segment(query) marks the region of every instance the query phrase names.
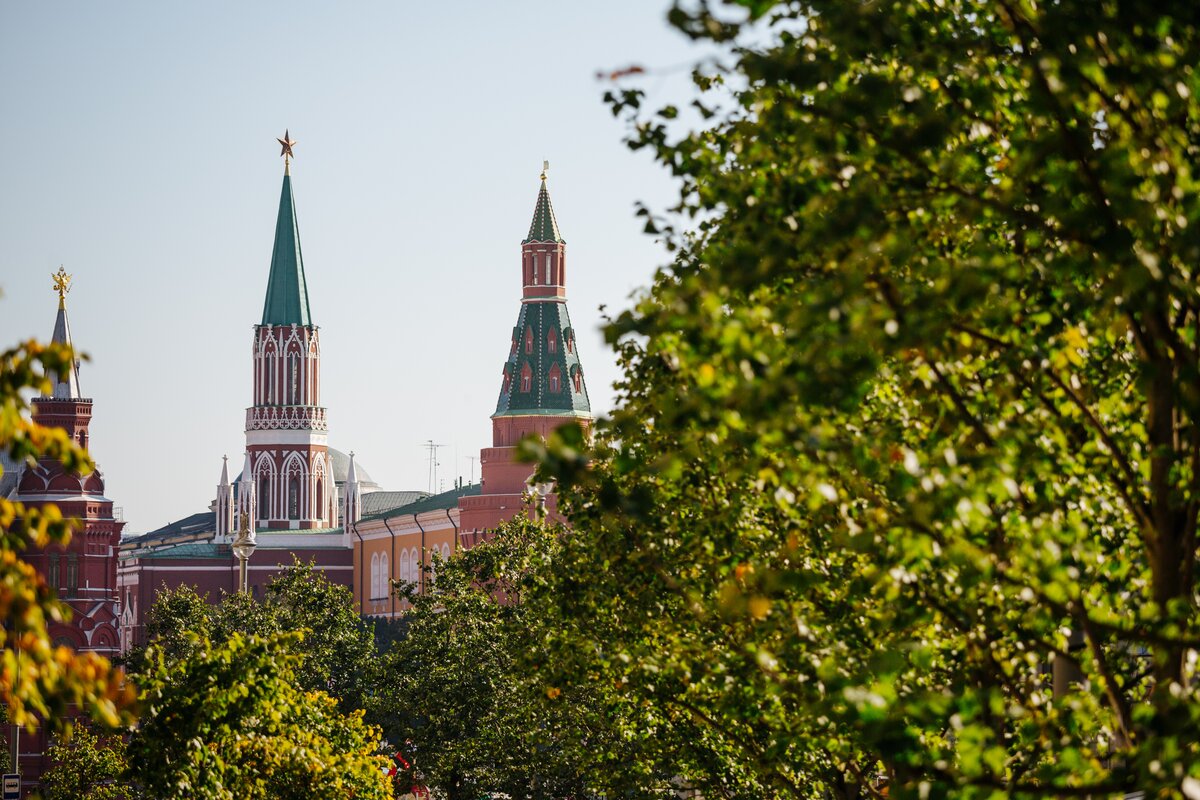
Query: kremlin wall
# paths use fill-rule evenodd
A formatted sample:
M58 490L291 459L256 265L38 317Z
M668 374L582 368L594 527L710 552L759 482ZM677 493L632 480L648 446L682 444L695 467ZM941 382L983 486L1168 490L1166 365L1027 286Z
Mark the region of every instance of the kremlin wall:
M67 547L29 554L29 559L74 610L72 622L55 625L52 634L59 643L112 656L143 642L145 617L160 590L189 584L214 602L239 589L242 580L238 552L248 552L245 588L255 594L292 561L313 562L331 581L350 587L361 615L387 618L403 612L404 602L391 591L393 580L422 585L434 554L445 558L484 539L496 524L528 510L525 495L533 467L513 461L516 445L527 434L543 435L569 420L590 427L592 414L566 301L567 257L543 172L529 229L512 272L521 287L492 422L493 442L481 450L481 481L438 494L383 489L353 457L327 446L338 412L322 407L319 303L309 302L290 167L291 139L282 139L285 166L261 320L254 325L250 353L253 381L246 386L245 451L232 461L224 458L211 505L152 532L123 538L99 469L84 478L66 473L51 460L32 465L3 464L0 495L33 506L54 502L83 525ZM34 417L40 423L65 429L86 447L93 400L82 396L77 367L67 376L54 376L54 395L34 399ZM72 344L66 300L70 277L61 269L56 278L59 299L52 340ZM555 515L555 497L548 495L545 507Z

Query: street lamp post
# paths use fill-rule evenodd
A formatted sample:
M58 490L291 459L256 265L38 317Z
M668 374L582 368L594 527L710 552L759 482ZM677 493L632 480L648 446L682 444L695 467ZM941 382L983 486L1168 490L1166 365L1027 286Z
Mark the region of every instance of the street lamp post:
M530 493L535 504L535 514L538 521L545 521L547 516L546 497L554 491L554 482L534 482L530 481Z
M248 562L256 548L256 541L254 532L249 527L248 515L243 513L240 520L241 524L237 536L231 546L235 556L238 558L240 567L239 584L240 591L248 593Z

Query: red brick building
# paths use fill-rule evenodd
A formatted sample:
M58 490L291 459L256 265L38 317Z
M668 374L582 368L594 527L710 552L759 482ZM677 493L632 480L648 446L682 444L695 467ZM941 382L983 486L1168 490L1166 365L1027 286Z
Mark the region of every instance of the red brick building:
M53 644L112 657L120 653L118 622L117 549L124 523L114 511L114 502L105 495L105 479L98 468L86 476L67 471L58 461L46 458L34 464L5 464L0 480L0 495L33 509L54 503L64 516L76 518L80 524L66 545L53 545L28 551L22 556L36 568L70 610L69 620L47 622ZM50 395L33 399L33 420L42 425L62 429L81 447L87 448L94 401L81 395L77 360L65 375L52 375L53 388ZM26 788L34 787L49 765L44 753L47 742L43 730L33 735L21 733L16 767ZM61 267L55 278L60 300L51 341L72 345L65 298L70 278ZM8 735L16 737L11 726L6 726Z
M145 615L162 589L190 585L214 602L237 590L239 569L231 545L243 521L255 535L257 547L249 561L248 584L255 593L295 559L314 562L332 582L353 585L352 553L347 533L339 523L338 485L345 481L348 459L328 447L327 410L320 405L321 371L319 332L310 310L289 165L286 161L262 319L254 328L251 345L252 384L245 426L246 446L241 474L230 480L227 462L223 465L215 501L209 509L122 543L118 579L122 602L122 638L125 648L143 640ZM365 495L373 504L392 500L397 506L425 494L378 492ZM379 488L363 473L362 485Z
M531 466L514 461L516 446L525 435L535 434L545 438L557 427L573 420L589 431L592 417L583 371L567 307L566 286L567 269L566 243L560 232L543 173L529 232L521 244L522 301L503 370L500 394L492 418L493 446L481 450L481 493L476 496L463 497L459 502L461 526L468 546L479 540L487 530L523 510L522 496L533 471ZM557 511L553 493L545 499L551 516Z

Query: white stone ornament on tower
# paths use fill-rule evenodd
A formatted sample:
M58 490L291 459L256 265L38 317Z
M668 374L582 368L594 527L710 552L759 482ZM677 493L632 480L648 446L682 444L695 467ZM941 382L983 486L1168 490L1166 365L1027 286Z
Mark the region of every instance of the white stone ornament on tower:
M220 542L231 540L236 528L236 512L233 487L230 483L228 475L228 457L223 455L223 463L220 480L217 489L217 496L215 505L216 523L216 540Z
M256 511L257 503L254 478L251 461L250 452L246 450L242 474L238 485L237 498L237 512L236 519L240 521L244 514L248 522L250 530L256 530L258 522ZM231 532L235 529L231 528Z
M349 465L343 490L344 494L342 516L344 529L349 530L350 526L361 518L361 492L356 472L355 461L355 456L352 451L349 455Z

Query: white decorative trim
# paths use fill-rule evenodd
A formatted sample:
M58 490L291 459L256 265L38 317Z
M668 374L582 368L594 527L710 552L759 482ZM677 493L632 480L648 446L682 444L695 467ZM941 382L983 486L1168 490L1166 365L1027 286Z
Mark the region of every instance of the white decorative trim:
M309 430L325 432L328 430L326 408L311 406L255 406L247 409L246 420L246 431L263 430Z

